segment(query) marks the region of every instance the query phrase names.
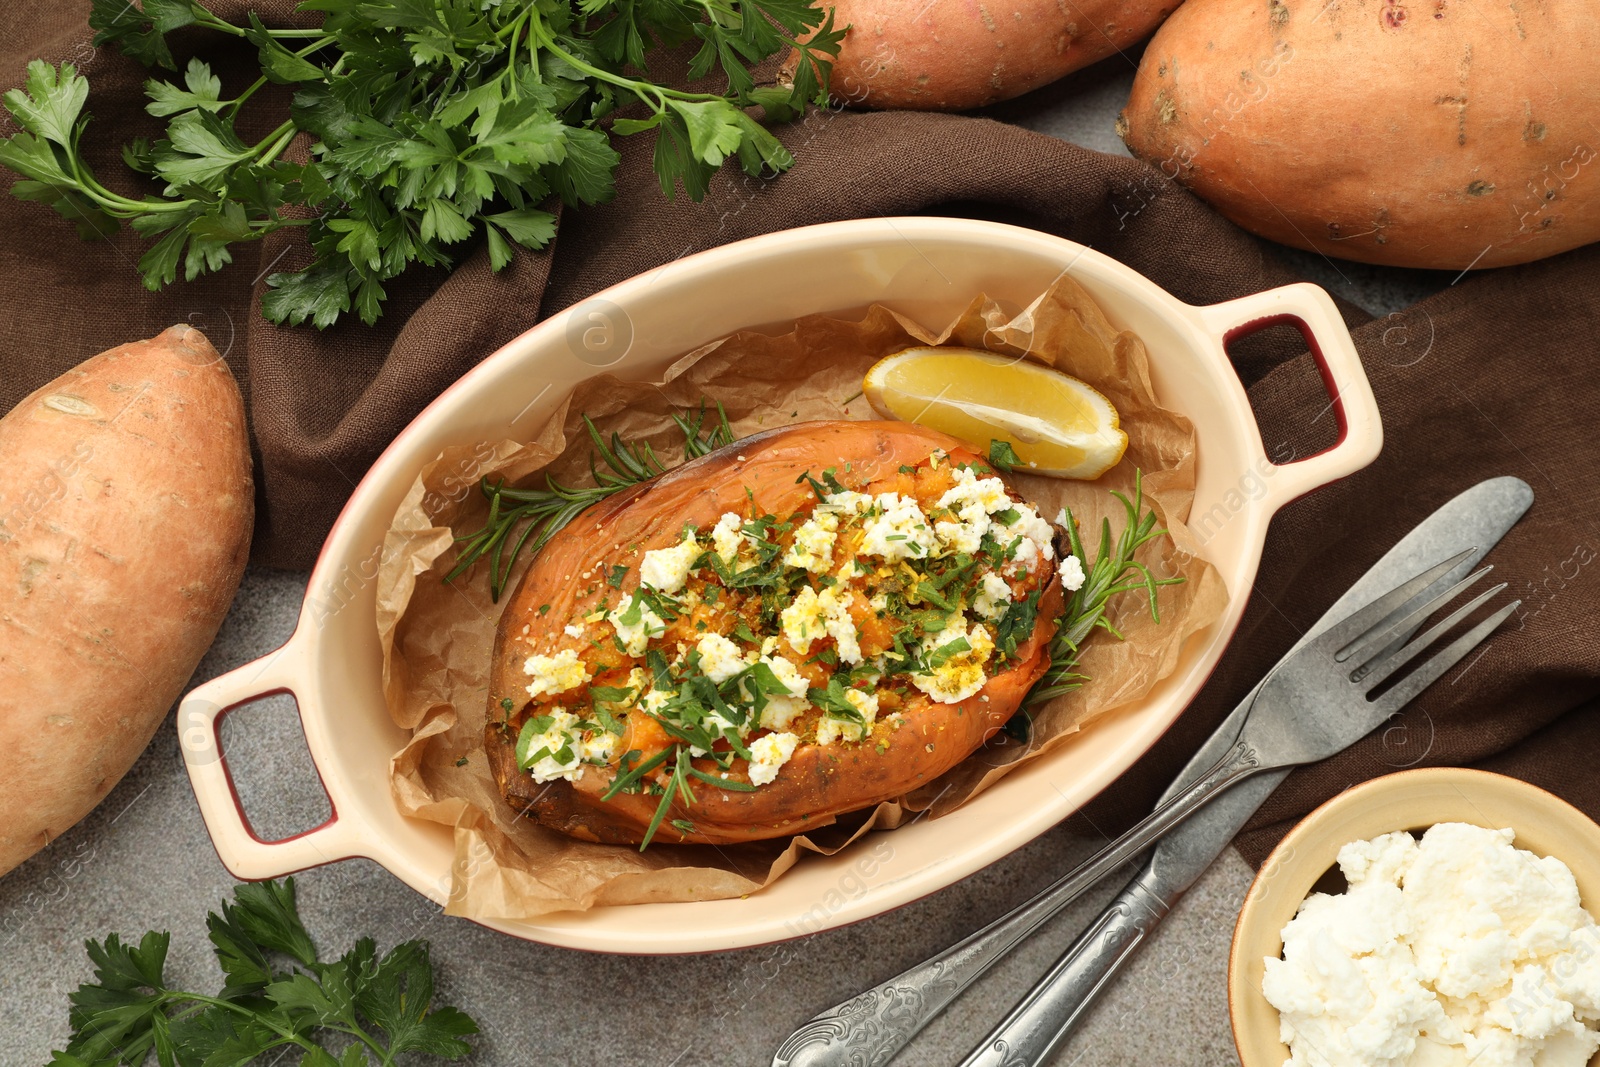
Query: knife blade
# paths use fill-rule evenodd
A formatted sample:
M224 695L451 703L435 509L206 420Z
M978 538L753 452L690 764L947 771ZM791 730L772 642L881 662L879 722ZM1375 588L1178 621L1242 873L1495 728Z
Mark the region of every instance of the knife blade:
M962 1067L1026 1067L1046 1062L1100 993L1185 892L1227 846L1289 771L1262 772L1211 801L1153 847L1144 866L1015 1008L963 1062ZM1449 500L1392 547L1299 638L1290 653L1431 563L1465 551L1469 554L1437 583L1441 587L1467 574L1531 506L1534 492L1523 480L1505 475L1482 482ZM1163 803L1198 780L1232 748L1261 686L1259 682L1197 751L1160 799ZM1424 623L1418 619L1407 637Z

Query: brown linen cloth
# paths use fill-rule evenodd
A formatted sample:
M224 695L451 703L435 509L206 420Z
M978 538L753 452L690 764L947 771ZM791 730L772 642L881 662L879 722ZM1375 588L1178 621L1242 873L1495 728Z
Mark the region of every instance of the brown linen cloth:
M351 489L386 443L442 388L509 339L599 289L689 253L776 229L847 218L918 213L979 216L1028 225L1088 244L1134 267L1188 303L1207 304L1296 280L1266 244L1242 233L1148 167L979 117L819 112L781 132L799 165L770 184L723 171L703 204L663 199L650 166L647 138L627 142L613 205L564 213L556 245L493 276L482 247L465 251L454 273L414 271L396 282L377 328L350 321L328 331L274 328L257 311L263 276L307 261L299 232L273 235L258 248L240 248L225 272L150 295L133 268L144 246L131 232L91 245L41 205L0 198L0 413L38 386L94 353L184 320L205 330L246 386L259 468L258 563L306 568ZM1078 818L1109 834L1143 814L1191 752L1308 624L1398 538L1447 498L1485 477L1515 473L1533 484L1538 502L1492 557L1524 609L1485 653L1434 686L1398 721L1335 758L1292 775L1238 841L1245 858L1256 864L1293 819L1353 783L1403 766L1475 763L1531 780L1600 817L1600 774L1596 773L1600 647L1591 637L1595 615L1600 392L1595 373L1600 322L1600 253L1592 246L1540 264L1473 276L1404 312L1381 320L1344 307L1384 414L1385 452L1374 466L1289 507L1274 522L1251 601L1233 645L1195 703L1161 742ZM142 111L144 70L114 51L90 46L86 3L37 4L2 0L0 83L18 85L28 58L74 62L91 80L89 154L103 182L132 193L138 186L117 158L121 143L160 130ZM1326 397L1298 339L1282 330L1241 346L1235 357L1274 457L1303 456L1332 440ZM197 44L233 92L255 75L253 52L208 33L179 39L179 65ZM254 114L262 135L280 120L283 98L264 95ZM256 4L270 25L291 24L287 2ZM222 17L242 22L242 3L212 4Z

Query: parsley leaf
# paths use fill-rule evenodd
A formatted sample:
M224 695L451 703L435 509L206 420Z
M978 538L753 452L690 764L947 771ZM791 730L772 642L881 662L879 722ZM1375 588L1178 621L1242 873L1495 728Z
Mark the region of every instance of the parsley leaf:
M1010 442L998 439L991 439L988 455L988 459L991 465L1001 471L1009 473L1014 471L1023 462L1014 449Z

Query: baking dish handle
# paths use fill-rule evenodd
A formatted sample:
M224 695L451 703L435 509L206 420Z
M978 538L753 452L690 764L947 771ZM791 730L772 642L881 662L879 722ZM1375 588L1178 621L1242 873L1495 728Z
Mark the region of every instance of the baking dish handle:
M1321 374L1329 396L1329 408L1337 423L1338 437L1334 445L1319 453L1284 464L1273 463L1264 450L1260 459L1274 510L1310 491L1362 469L1375 460L1382 448L1382 430L1379 409L1352 339L1334 303L1324 290L1309 283L1297 283L1198 309L1204 327L1224 350L1238 338L1279 324L1294 325L1300 331Z
M266 841L255 834L243 809L221 746L219 719L229 711L263 697L285 692L296 699L294 666L299 660L292 641L277 651L201 685L184 697L177 712L180 745L198 805L218 856L231 875L243 880L263 880L362 854L350 817L341 818L332 797L330 818L318 827L279 841Z

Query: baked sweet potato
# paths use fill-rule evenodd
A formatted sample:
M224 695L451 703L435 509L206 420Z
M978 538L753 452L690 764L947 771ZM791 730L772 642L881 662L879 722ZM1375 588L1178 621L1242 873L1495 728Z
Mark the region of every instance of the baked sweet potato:
M1576 0L1480 5L1447 0L1375 0L1369 4L1319 0L1190 0L1165 23L1147 48L1118 129L1131 150L1195 192L1235 223L1263 237L1336 257L1388 265L1465 270L1531 261L1600 239L1600 78L1594 75L1600 29L1593 4Z
M589 508L543 547L503 611L494 652L486 746L500 790L515 810L574 837L606 842L724 843L789 835L828 824L837 815L904 794L956 765L1009 719L1044 669L1062 601L1053 530L980 459L953 438L902 421L802 423L747 438Z
M830 78L830 95L841 104L872 109L964 110L1012 99L1143 41L1182 0L1086 0L1068 5L1056 0L1012 0L1008 3L937 4L924 0L835 0L834 25L848 28Z
M139 757L217 633L240 581L249 551L254 503L243 403L231 373L201 332L180 324L150 340L124 345L94 357L22 400L0 423L0 748L7 756L7 772L0 780L0 874L8 871L75 824L104 798Z

